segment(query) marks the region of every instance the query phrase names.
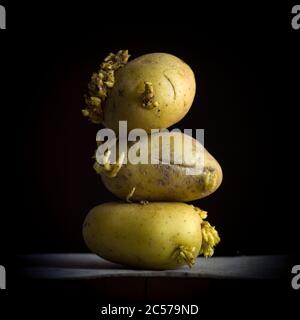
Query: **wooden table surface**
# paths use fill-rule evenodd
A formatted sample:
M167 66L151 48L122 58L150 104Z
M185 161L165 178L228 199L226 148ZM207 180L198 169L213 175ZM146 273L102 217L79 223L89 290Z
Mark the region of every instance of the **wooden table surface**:
M24 255L17 257L20 262L19 274L25 277L40 279L89 279L113 277L157 277L180 278L226 279L277 279L286 274L288 265L288 258L285 256L246 256L226 257L198 258L196 263L192 269L184 267L174 270L157 271L147 270L136 270L127 268L121 265L109 262L93 254L71 253L61 253L59 254L38 254Z

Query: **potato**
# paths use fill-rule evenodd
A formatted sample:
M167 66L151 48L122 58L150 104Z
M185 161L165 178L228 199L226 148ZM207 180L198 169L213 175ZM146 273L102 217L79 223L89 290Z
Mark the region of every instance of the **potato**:
M103 182L107 189L121 199L126 199L132 190L133 191L129 198L134 201L182 201L186 202L200 199L209 195L215 191L220 185L222 181L222 170L219 164L208 151L203 148L204 152L199 152L201 145L196 139L178 132L171 134L181 139L171 139L170 148L170 160L169 164L165 164L166 161L160 156L158 164L133 164L129 162L122 165L117 173L113 176L106 171L103 166L95 161L94 168L101 176ZM141 139L141 141L130 146L130 148L139 147L146 143L148 144L149 154L151 158L150 136L145 139ZM191 140L193 148L191 152L185 152L182 146L185 144L183 139ZM179 151L176 157L184 156L184 162L181 164L174 164L174 154L175 146ZM193 175L188 174L195 169L195 165L202 161L204 166L203 171ZM162 149L158 139L152 140L155 149ZM162 136L170 137L171 133L158 133ZM199 150L195 149L198 144Z
M204 222L201 217L205 218L207 214L194 206L181 203L166 203L160 202L144 204L115 203L117 202L98 205L89 212L85 220L83 227L83 236L86 243L90 250L100 256L110 261L137 268L144 268L158 270L175 268L187 264L192 267L198 254L202 253L208 256L213 254L213 248L220 240L218 234L214 228L210 226L208 222Z
M153 129L167 128L176 123L183 118L191 107L195 94L196 86L194 74L190 67L180 59L170 54L164 53L154 53L141 56L127 63L129 55L127 51L120 51L115 55L111 54L105 59L112 64L110 65L103 63L99 74L95 73L89 86L90 92L90 97L86 102L88 107L82 111L84 115L89 117L93 122L98 123L102 122L106 128L114 129L117 134L120 120L128 120L128 130L136 128L142 128L149 132ZM104 76L106 81L102 80Z

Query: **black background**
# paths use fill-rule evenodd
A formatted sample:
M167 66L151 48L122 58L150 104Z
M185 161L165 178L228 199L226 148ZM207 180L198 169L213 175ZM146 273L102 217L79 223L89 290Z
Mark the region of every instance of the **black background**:
M196 201L196 205L208 211L210 220L220 232L222 241L215 255L262 254L297 254L299 238L297 242L298 216L296 211L285 212L279 205L279 200L290 187L285 178L294 174L290 158L292 154L281 142L282 126L275 128L274 117L279 109L282 120L280 125L284 125L289 106L296 105L296 98L300 53L299 49L300 31L292 30L290 23L290 7L275 8L274 4L265 8L261 6L196 8L185 6L174 11L169 8L160 11L153 5L136 13L132 8L110 4L106 7L73 5L63 9L59 4L14 6L9 2L7 9L7 30L0 31L1 77L1 134L3 148L2 183L4 200L1 212L1 242L3 255L30 252L87 252L81 236L81 225L89 209L100 203L116 200L104 187L93 171L91 157L94 151L97 128L82 117L83 98L90 76L108 52L128 49L133 58L149 52L168 52L180 57L190 65L195 73L197 84L196 98L187 116L175 128L205 128L205 146L216 158L223 168L224 180L219 190L208 198ZM280 167L275 166L275 161L280 161Z

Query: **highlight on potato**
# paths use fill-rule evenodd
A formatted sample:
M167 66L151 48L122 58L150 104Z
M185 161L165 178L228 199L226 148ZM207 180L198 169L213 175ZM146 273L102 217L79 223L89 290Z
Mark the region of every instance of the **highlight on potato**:
M218 233L205 219L208 213L189 204L174 202L156 202L144 204L114 202L112 203L105 203L95 207L88 214L83 225L83 237L90 250L100 256L110 261L136 268L144 268L156 270L172 269L185 265L192 267L198 255L202 254L207 257L212 255L215 247L220 241Z

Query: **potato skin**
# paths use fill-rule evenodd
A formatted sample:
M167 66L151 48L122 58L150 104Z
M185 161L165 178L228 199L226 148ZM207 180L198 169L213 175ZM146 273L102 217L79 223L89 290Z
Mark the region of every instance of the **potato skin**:
M188 161L191 163L199 161L199 157L204 157L204 173L195 175L187 175L186 172L187 167L185 165L167 164L132 164L129 162L123 165L117 175L112 178L107 176L101 172L101 178L107 189L121 199L125 200L133 188L136 188L130 199L133 201L140 201L144 200L151 201L181 201L185 202L192 201L206 197L217 190L221 183L223 176L221 167L214 157L205 149L203 155L200 155L195 152L189 155ZM213 183L206 183L208 175L213 175ZM199 142L195 139L189 137L195 144ZM177 134L183 136L182 132ZM149 139L147 144L150 145ZM173 152L171 147L171 153Z
M107 127L112 129L118 132L118 121L123 120L128 120L128 130L136 128L142 128L149 132L153 129L167 128L181 120L186 114L190 108L194 99L196 88L194 73L189 66L180 59L170 54L162 53L154 53L141 56L131 61L122 68L115 72L115 84L105 102L103 124ZM144 108L142 105L142 95L145 89L145 82L151 82L154 90L155 99L160 105L151 109Z
M144 204L137 204L119 203L115 202L102 204L93 208L86 217L83 227L83 235L85 242L91 251L108 260L118 263L137 268L146 268L156 270L171 269L186 264L184 260L179 261L173 257L180 245L191 250L194 246L193 256L195 259L198 255L201 247L202 239L201 226L202 220L198 213L198 209L193 206L182 203L164 203L160 202Z

